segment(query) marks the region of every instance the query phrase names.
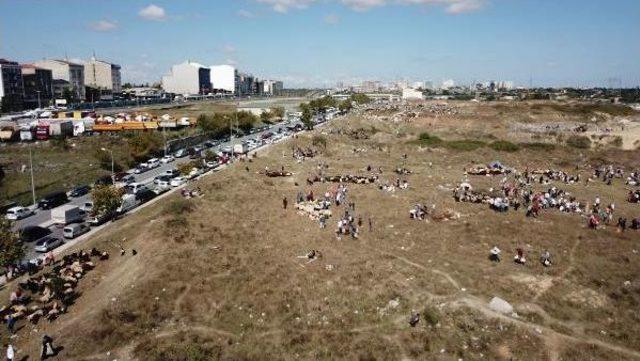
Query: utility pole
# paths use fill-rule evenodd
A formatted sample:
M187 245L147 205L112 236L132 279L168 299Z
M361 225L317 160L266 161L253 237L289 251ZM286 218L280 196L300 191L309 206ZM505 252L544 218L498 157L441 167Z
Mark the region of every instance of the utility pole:
M33 169L32 154L32 150L30 145L29 147L29 151L30 167L31 186L32 198L34 207L36 204L36 197L34 181Z
M112 179L112 183L115 184L115 179L114 162L113 151L109 149L103 148L101 148L102 151L109 152L111 157L111 167Z
M36 90L36 92L38 96L38 108L41 109L41 100L40 95L41 91L40 90Z

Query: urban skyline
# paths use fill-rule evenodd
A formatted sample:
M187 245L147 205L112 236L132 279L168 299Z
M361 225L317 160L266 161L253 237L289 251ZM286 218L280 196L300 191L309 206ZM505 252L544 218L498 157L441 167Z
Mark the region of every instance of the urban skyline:
M512 79L517 86L571 86L578 87L618 85L631 88L640 84L640 70L635 63L640 54L640 46L634 39L638 29L639 3L627 0L616 1L615 5L594 0L581 1L569 0L557 4L528 1L513 2L498 0L415 0L411 1L357 0L326 1L300 0L192 1L187 4L169 1L139 2L89 2L73 0L61 5L60 1L37 2L28 0L19 2L0 1L0 31L3 35L0 50L1 57L24 63L50 58L88 59L95 52L98 58L121 64L123 82L158 82L170 67L187 59L196 59L204 64L231 64L252 73L283 80L288 87L332 87L339 81L354 83L372 79L388 82L404 79L419 81L426 79L439 83L450 79L459 84L472 84L479 79ZM43 18L31 11L34 6L51 15ZM63 11L71 4L73 12Z

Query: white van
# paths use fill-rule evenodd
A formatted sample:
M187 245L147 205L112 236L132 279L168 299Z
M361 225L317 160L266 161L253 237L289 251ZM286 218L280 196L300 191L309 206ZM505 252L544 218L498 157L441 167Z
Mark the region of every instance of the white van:
M73 224L66 226L63 230L63 234L64 238L71 239L79 236L83 234L88 232L90 230L90 226L88 224L84 223L75 223L77 224Z
M12 208L8 209L6 214L6 218L10 220L19 220L25 218L34 214L34 213L31 209L24 207L17 206Z
M149 159L146 163L148 168L155 168L160 166L160 160L156 158L151 158L153 159Z

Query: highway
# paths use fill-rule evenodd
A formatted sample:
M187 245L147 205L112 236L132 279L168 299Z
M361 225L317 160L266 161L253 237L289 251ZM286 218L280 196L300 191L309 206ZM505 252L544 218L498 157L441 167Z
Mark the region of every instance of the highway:
M46 210L36 209L34 215L15 222L14 229L20 229L26 226L40 226L48 228L52 231L53 235L62 239L62 228L51 224L51 210ZM175 168L182 163L193 161L188 156L182 158L178 158L174 161L166 164L161 163L159 167L152 169L140 174L134 174L132 169L126 172L133 175L137 183L149 184L153 182L154 177L164 173L168 170ZM286 126L286 120L277 124L271 125L268 129L241 137L235 137L228 142L224 142L217 146L209 149L215 152L225 146L232 146L250 138L261 139L263 134L270 131L277 132L278 128ZM27 248L24 260L28 260L43 256L43 255L34 251L34 244L27 244ZM91 195L90 194L75 198L70 198L69 204L80 206L86 202L91 200ZM150 185L149 189L154 189ZM267 146L268 144L262 145Z

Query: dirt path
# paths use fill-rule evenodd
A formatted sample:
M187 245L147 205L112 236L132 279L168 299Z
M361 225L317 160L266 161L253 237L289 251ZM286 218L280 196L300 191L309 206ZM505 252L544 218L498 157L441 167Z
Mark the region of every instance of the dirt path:
M545 285L539 288L535 296L533 297L532 302L537 302L541 296L542 296L550 289L554 286L557 281L565 279L567 275L574 270L575 253L581 242L580 238L578 238L572 247L569 254L569 265L561 274L556 277L552 278L550 282L543 284Z

